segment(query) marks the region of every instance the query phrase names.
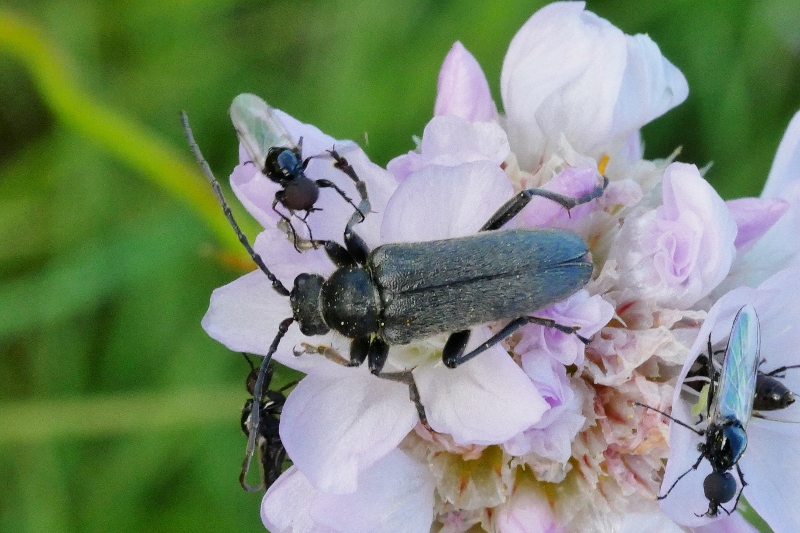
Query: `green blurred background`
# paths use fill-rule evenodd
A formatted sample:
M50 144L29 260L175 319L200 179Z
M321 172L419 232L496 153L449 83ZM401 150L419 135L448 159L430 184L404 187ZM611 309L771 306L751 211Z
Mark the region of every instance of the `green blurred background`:
M197 1L6 0L0 7L0 526L1 532L136 531L260 531L259 495L244 493L237 479L245 442L238 425L248 364L207 337L199 325L212 290L240 275L230 256L240 252L190 157L179 125L178 111L186 108L208 161L223 179L237 161L237 143L226 112L233 95L247 91L338 138L356 139L379 164L409 149L431 115L440 63L454 41L460 39L482 64L499 104L499 74L506 47L519 26L544 2L421 1L375 2L201 0ZM588 7L629 33L648 32L690 81L689 101L645 129L647 157L662 157L683 145L681 160L714 165L707 176L726 198L759 194L784 128L800 104L800 4L794 0L704 2L669 0L657 2L589 0Z

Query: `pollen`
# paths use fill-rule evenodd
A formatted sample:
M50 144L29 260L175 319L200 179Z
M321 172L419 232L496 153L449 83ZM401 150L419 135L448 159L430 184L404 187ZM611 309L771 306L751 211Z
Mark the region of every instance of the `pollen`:
M600 174L604 176L605 174L606 169L609 162L610 158L607 154L604 154L600 159L598 163L598 170Z

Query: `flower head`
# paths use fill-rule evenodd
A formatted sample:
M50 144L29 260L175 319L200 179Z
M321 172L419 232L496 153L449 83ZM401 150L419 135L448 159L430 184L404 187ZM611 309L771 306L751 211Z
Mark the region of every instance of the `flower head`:
M442 352L453 343L452 330L390 344L383 372L410 372L417 388L339 364L351 357L351 338L332 332L307 337L292 325L274 353L275 360L308 374L289 395L282 412L280 436L294 464L265 494L261 516L270 531L474 531L683 530L677 524L703 525L709 520L685 520L686 500L680 491L662 508L655 502L660 487L681 465L672 453L687 446L658 413L636 407L637 402L665 411L679 398L680 369L694 356L728 301L765 298L752 290L721 298L721 287L753 274L747 258L775 233L793 209L792 183L777 177L768 190L782 198L724 202L692 164L643 160L638 129L687 97L686 81L646 35L629 36L575 2L556 2L535 13L513 39L503 66L501 89L505 115L499 116L480 65L459 42L443 62L434 114L415 151L395 157L384 171L352 143L337 141L278 112L292 139L303 138L303 156L314 155L305 171L308 176L333 182L353 199L358 193L353 183L324 153L332 147L346 158L368 189L372 211L351 227L371 251L386 243L420 243L473 236L521 190L543 190L501 227L548 233L558 228L585 242L594 272L588 282L546 308L526 310L536 321L472 323L464 354L486 343L485 350L454 369L443 365ZM266 354L280 322L295 313L288 298L274 291L264 273L255 271L215 291L203 325L210 335L234 350ZM231 178L236 195L265 228L254 247L285 285L302 272L327 277L340 268L321 247L300 252L287 237L284 217L273 206L277 186L243 155ZM344 230L354 212L340 197L326 188L320 192L319 207L297 225L301 237L345 243ZM432 277L452 265L444 255L417 261L418 278ZM745 496L771 518L770 488L763 482ZM777 176L796 166L787 152L796 150L795 133L780 147ZM778 313L767 314L772 338L786 339ZM748 466L748 481L767 479L766 469ZM429 425L422 424L410 393L417 392ZM556 200L559 196L584 199L568 211ZM766 282L759 291L798 279L789 275ZM796 259L794 251L772 266L773 274ZM735 516L717 518L734 530L743 523ZM451 325L452 315L429 320ZM609 183L601 195L593 194L607 177ZM382 306L395 295L386 286ZM461 291L455 280L442 291ZM698 482L691 481L685 490L697 492Z

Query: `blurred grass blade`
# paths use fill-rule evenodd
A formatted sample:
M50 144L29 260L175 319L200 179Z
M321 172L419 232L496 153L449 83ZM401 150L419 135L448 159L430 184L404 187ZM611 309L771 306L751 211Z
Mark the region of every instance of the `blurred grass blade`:
M90 243L72 253L59 255L45 268L5 284L0 294L0 340L35 327L63 320L76 312L96 305L119 289L148 279L167 266L173 264L183 256L195 254L202 245L202 237L193 228L181 223L186 217L177 214L167 218L157 217L149 221L137 220L133 227L125 228L112 242L100 244Z
M190 205L208 225L227 249L238 255L245 253L221 213L221 209L195 164L188 159L188 147L181 153L135 121L93 100L89 94L81 88L65 67L63 55L52 42L48 41L39 29L33 24L22 20L7 10L0 9L0 52L5 52L18 59L29 71L44 100L58 119L66 126L87 137L177 199ZM179 125L179 114L175 110L175 125Z
M91 396L78 398L13 401L0 403L0 427L5 428L0 434L0 445L14 443L41 443L56 438L105 438L113 434L127 433L146 434L156 430L173 430L212 425L218 423L233 424L236 418L231 415L240 411L245 395L241 387L224 387L160 391L158 392L117 393L105 396Z

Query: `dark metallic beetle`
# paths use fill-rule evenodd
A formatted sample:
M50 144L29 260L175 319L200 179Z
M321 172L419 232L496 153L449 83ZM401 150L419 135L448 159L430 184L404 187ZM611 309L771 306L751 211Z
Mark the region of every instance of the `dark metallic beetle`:
M273 374L273 369L271 365L267 370L264 380L264 391L259 404L259 414L260 422L257 429L256 445L259 451L262 475L259 485L253 486L248 483L245 478L248 469L249 458L243 466L240 481L242 487L249 491L257 491L263 488L268 489L277 479L283 471L283 465L286 459L286 451L280 439L279 432L280 415L286 399L284 391L297 383L293 382L277 390L269 390ZM250 433L249 425L253 410L254 398L247 399L242 410L241 421L241 428L245 435L249 437ZM244 356L252 368L246 380L248 393L255 395L255 387L259 372L246 355Z
M273 275L239 229L223 197L219 186L194 140L185 113L182 118L188 141L217 196L231 225L255 262L271 282L274 290L290 300L293 315L283 320L262 364L253 395L260 397L267 365L292 322L297 321L302 333L308 336L325 334L332 329L351 339L349 360L335 353L333 359L355 367L368 359L370 371L381 377L406 383L424 425L426 419L411 372L382 373L390 345L407 343L443 333L451 332L442 354L444 364L452 368L469 360L501 341L526 324L533 323L555 328L567 333L575 333L578 328L560 325L551 320L527 315L570 297L588 282L594 265L587 259L587 245L574 233L555 229L522 229L497 231L523 209L534 196L542 196L557 202L568 209L601 196L608 183L607 178L591 192L577 199L538 189L523 190L504 204L481 229L482 233L466 237L418 243L387 244L370 251L352 227L362 220L355 212L344 230L344 246L332 241L313 241L324 249L337 268L328 279L318 275L304 273L296 276L291 292ZM513 319L501 331L468 353L464 353L469 339L470 327L505 319ZM251 442L259 425L258 412L254 410L249 430Z
M335 165L342 170L355 182L358 191L365 205L357 207L347 195L334 183L325 179L310 180L304 173L310 158L304 160L301 153L302 137L296 146L287 131L275 115L272 108L256 95L244 93L235 97L230 108L230 116L239 139L253 162L266 177L280 185L282 189L276 192L272 208L284 221L293 238L295 247L300 251L298 237L289 217L277 210L276 205L280 203L293 214L297 211L305 211L305 216L297 217L305 223L312 241L311 231L306 221L307 214L318 209L314 207L319 195L319 188L332 188L355 209L360 213L362 220L369 210L369 205L365 183L360 180L344 158L340 157L335 150L329 151L336 161Z
M738 463L747 446L746 428L753 411L759 362L760 333L758 317L754 309L747 304L738 312L734 320L720 373L714 372L711 364L705 364L708 375L705 381L707 386L706 417L708 423L705 430L701 430L656 410L677 424L686 428L706 439L698 445L699 457L693 465L676 479L664 495L658 496L659 500L666 498L682 478L698 468L704 458L711 464L712 471L705 479L703 485L705 495L710 504L705 516L716 517L720 508L729 515L736 509L746 483ZM737 485L731 471L735 467L742 487L736 495ZM736 496L736 501L730 511L721 505L732 500ZM714 358L709 336L707 361ZM653 410L650 406L639 405Z

